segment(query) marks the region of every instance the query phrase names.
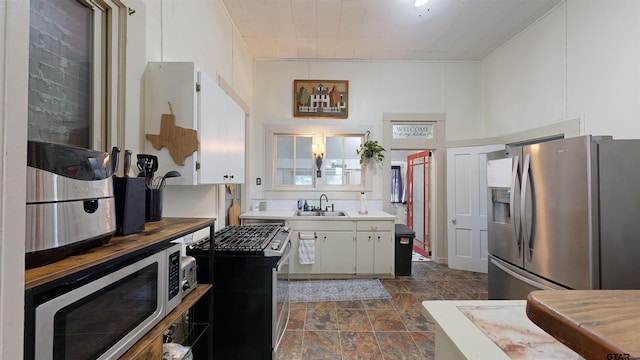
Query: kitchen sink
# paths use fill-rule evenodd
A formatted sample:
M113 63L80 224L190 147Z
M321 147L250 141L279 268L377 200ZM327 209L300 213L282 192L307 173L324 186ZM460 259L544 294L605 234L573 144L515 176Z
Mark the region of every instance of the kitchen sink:
M346 214L344 212L340 211L322 211L321 214L323 216L346 216Z
M321 216L321 212L319 211L297 211L295 215L298 216L306 216L304 217L313 216Z
M311 217L324 216L346 216L346 213L342 211L296 211L295 216Z

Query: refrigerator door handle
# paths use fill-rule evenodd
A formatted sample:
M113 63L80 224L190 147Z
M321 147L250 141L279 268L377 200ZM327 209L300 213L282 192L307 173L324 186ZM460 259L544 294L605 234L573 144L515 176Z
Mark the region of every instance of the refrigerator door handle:
M527 255L527 260L530 261L532 260L533 250L532 228L532 224L529 224L527 216L527 205L526 200L528 191L530 191L528 185L529 185L530 171L530 154L526 154L524 159L521 195L520 211L523 237L523 241L528 251L526 251Z
M493 259L491 259L492 264L494 265L507 274L513 277L518 280L538 289L543 290L553 290L564 289L560 287L551 287L536 281L528 278L511 270Z
M511 182L510 197L510 213L513 214L514 219L513 224L513 234L518 246L518 258L522 252L522 240L520 234L521 229L520 222L521 222L519 214L516 210L515 199L517 180L518 182L519 158L516 154L514 157L514 162L512 172Z

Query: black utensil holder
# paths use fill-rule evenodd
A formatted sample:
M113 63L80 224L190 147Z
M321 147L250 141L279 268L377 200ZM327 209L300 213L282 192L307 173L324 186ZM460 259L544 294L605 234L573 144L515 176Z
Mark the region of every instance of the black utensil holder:
M162 218L163 194L163 189L152 189L146 188L145 214L145 218L146 222L160 221Z
M113 179L116 210L116 235L125 235L144 231L145 217L145 192L146 186L144 178L122 177L114 177Z

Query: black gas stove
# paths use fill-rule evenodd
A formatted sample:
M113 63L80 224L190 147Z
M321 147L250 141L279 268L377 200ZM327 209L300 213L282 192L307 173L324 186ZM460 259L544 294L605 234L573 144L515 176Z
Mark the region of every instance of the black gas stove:
M187 248L187 255L195 257L198 266L197 271L198 281L210 282L200 277L209 273L207 267L210 257L213 257L214 268L213 289L213 303L197 304L198 309L213 309L213 327L214 339L213 354L216 359L245 359L268 360L275 359L278 346L283 336L289 316L288 280L289 276L290 233L288 227L276 224L246 225L228 226L214 233L213 251L210 251L209 240L205 239L189 244ZM194 359L206 353L205 349L194 346Z
M235 225L233 226L228 226L214 233L214 250L217 255L270 256L268 257L281 256L284 249L289 240L289 227L278 225ZM208 238L191 243L188 247L191 252L208 252L210 243Z

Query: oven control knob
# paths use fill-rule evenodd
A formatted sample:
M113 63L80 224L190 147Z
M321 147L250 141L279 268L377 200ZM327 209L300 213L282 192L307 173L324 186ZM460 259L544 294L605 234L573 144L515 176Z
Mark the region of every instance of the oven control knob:
M278 249L280 245L280 241L278 240L274 240L272 243L271 248L275 250Z
M285 226L281 229L285 232L289 232L290 231L290 227L289 226Z

